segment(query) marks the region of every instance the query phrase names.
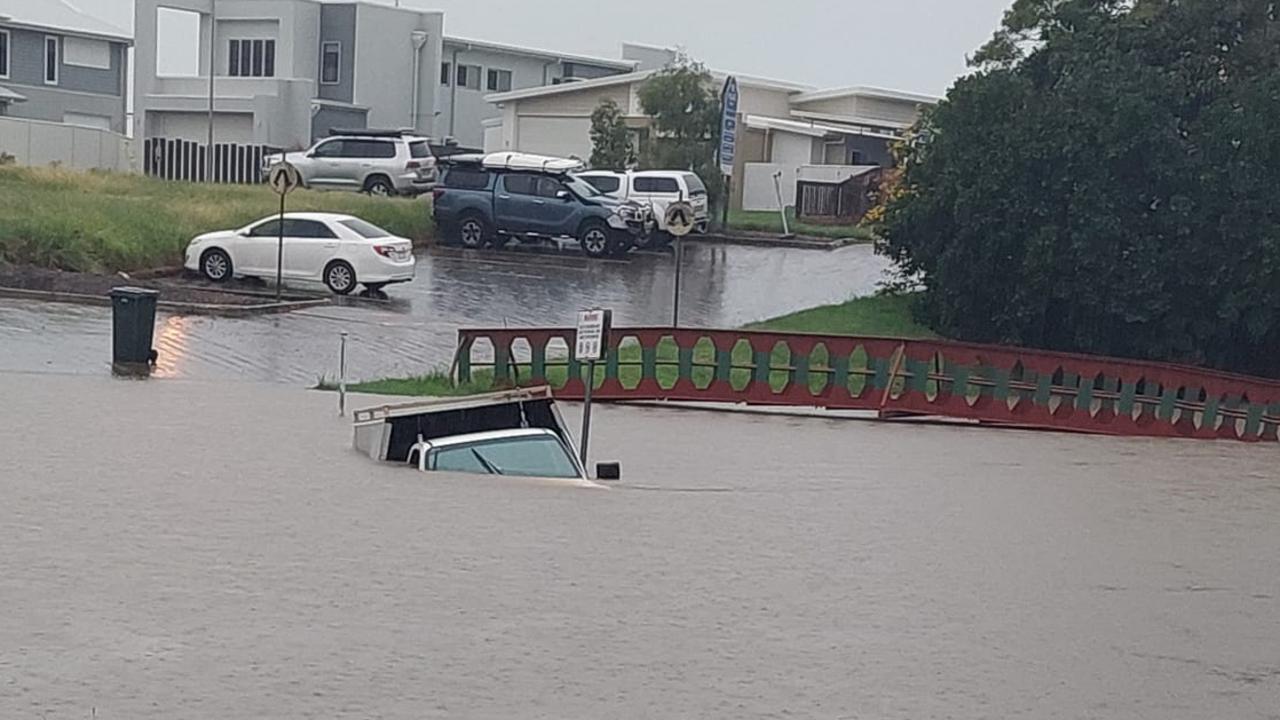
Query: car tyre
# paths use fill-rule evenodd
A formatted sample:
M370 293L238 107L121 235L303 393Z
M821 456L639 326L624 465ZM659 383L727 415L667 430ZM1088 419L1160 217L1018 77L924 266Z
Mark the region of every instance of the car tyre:
M590 221L583 224L579 232L578 237L581 248L585 255L595 258L604 257L615 252L615 242L611 235L610 229L605 223L598 221Z
M353 267L347 262L339 260L330 263L325 269L323 277L325 285L334 293L340 295L346 295L352 292L358 283Z
M224 250L217 248L211 248L203 253L200 260L200 273L208 280L215 283L222 283L231 280L234 274L231 258Z
M487 225L482 218L473 214L469 214L462 217L457 227L457 240L462 247L470 249L478 249L484 247L489 243L490 235Z
M364 191L371 196L382 197L391 197L395 192L394 188L389 179L382 175L378 175L368 178L365 183Z

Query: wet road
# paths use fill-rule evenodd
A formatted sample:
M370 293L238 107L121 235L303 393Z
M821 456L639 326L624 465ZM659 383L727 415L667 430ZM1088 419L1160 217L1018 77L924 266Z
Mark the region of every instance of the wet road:
M349 450L349 428L334 414L334 397L276 384L112 381L104 378L0 373L0 495L0 719L331 718L743 718L1267 720L1280 709L1280 480L1272 447L602 407L592 448L624 464L625 482L611 491L573 490L500 479L431 475L375 464Z
M458 327L571 325L578 309L597 305L614 308L617 325L670 323L675 261L668 255L636 255L624 261L593 262L576 254L487 253L435 250L420 254L417 281L388 289L389 302L357 301L345 305L249 319L162 316L157 325L158 374L165 377L250 379L277 382L313 382L322 375L337 373L339 331L349 331L351 376L365 378L417 373L449 365ZM687 252L682 295L682 323L707 327L729 327L874 292L887 264L867 246L854 246L831 252L690 244ZM0 299L0 370L99 373L109 366L110 318L109 309Z

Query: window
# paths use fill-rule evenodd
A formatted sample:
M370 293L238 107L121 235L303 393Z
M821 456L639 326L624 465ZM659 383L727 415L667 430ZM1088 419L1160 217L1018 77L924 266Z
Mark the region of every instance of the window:
M111 45L105 41L74 37L65 37L62 44L64 64L99 69L111 69Z
M9 58L10 36L8 31L0 30L0 78L8 78L9 74Z
M469 473L552 478L579 478L580 474L560 440L550 436L534 436L479 443L463 447L447 447L436 451L430 462L432 470Z
M560 181L550 177L537 177L536 194L540 197L553 199L557 197L557 194L565 189Z
M234 77L275 77L275 39L257 40L238 39L229 41L228 60L228 75Z
M619 178L606 176L586 176L580 178L594 187L601 192L606 193L613 193L620 189L621 182Z
M278 237L280 234L280 220L276 219L267 221L256 226L249 231L249 237Z
M395 158L397 153L395 144L388 141L357 139L348 139L343 141L343 151L341 156L347 158L376 159L386 159Z
M440 85L444 86L449 86L451 81L451 63L446 62L441 65Z
M504 175L504 186L507 192L520 195L536 195L537 191L537 176L516 174Z
M426 141L414 141L409 143L410 157L414 159L422 159L432 156L429 145Z
M683 177L688 188L690 196L703 196L707 195L707 189L701 179L696 174L690 173L686 173Z
M487 72L487 83L486 87L488 91L507 92L512 89L512 72L508 70L490 69Z
M344 226L366 239L371 239L391 237L390 233L372 224L357 218L351 218L353 219L338 221Z
M633 191L637 193L659 193L678 194L680 191L679 184L675 178L665 177L636 177L633 181Z
M309 220L293 219L285 219L285 236L296 238L331 239L336 238L335 233L323 223Z
M54 36L45 36L45 61L44 80L45 84L53 85L57 85L59 81L59 68L60 64L59 49L59 39Z
M489 185L489 176L487 172L477 168L456 166L446 172L444 179L444 185L448 188L475 190L487 189Z
M322 43L321 74L320 82L324 85L334 85L340 83L341 43L334 41Z
M481 75L482 71L481 66L458 64L457 69L456 83L458 87L475 90L480 90Z
M340 140L332 140L320 144L316 146L312 153L313 157L324 158L334 158L343 156L344 148L343 150L344 141Z

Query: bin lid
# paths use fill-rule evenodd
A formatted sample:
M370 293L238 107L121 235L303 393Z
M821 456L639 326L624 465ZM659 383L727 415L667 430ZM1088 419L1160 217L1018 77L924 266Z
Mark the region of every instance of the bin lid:
M128 286L117 287L112 288L109 294L112 297L130 297L134 298L151 297L155 297L159 295L159 291L153 289Z

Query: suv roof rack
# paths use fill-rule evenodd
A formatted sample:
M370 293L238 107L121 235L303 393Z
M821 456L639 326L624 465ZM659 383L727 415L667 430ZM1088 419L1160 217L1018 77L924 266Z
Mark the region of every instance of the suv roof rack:
M357 128L336 128L330 128L330 136L337 136L389 137L394 138L408 136L417 136L417 131L411 128L393 129Z
M484 156L482 160L483 166L489 169L539 171L549 173L557 173L561 174L583 169L585 164L580 160L506 151L491 153Z

